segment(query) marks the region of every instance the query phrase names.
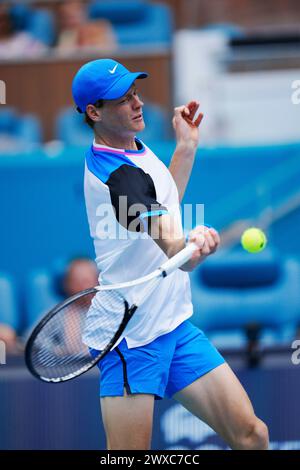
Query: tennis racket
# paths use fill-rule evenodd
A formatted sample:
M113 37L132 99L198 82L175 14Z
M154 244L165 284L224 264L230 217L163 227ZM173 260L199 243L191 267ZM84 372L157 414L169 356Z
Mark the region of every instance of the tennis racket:
M25 361L30 372L42 381L56 383L72 379L86 372L102 359L115 346L138 307L150 296L162 279L170 274L189 260L197 247L194 243L190 244L151 273L134 281L111 285L102 285L79 292L56 306L46 314L33 330L27 342L25 350ZM97 355L92 355L88 338L89 333L91 333L99 351ZM130 303L125 299L129 297L130 288L134 288L134 300Z

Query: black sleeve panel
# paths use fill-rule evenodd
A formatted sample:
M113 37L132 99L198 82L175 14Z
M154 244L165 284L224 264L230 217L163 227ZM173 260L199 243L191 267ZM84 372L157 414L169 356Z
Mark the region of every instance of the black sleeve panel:
M142 214L147 217L153 215L154 210L157 216L167 212L167 209L160 204L156 198L156 192L153 180L150 175L146 173L140 168L133 166L124 164L112 173L106 183L109 188L112 204L115 210L117 220L125 228L130 229L129 224ZM140 231L140 227L135 227L135 231Z

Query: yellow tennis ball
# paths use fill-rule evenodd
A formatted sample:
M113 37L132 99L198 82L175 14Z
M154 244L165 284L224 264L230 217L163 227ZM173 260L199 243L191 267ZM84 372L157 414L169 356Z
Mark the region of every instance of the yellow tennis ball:
M251 253L257 253L263 250L267 244L267 240L266 236L263 231L258 228L252 227L244 231L241 237L241 243L242 245L245 250Z

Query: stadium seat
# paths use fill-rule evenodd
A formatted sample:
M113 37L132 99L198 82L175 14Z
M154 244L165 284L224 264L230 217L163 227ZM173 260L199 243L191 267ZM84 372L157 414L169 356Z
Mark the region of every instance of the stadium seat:
M131 44L136 46L148 44L164 44L171 45L173 26L173 20L170 8L168 6L149 2L144 0L131 0L125 2L121 0L101 1L98 0L91 4L89 12L90 19L105 19L111 22L114 28L119 44L122 46Z
M40 123L35 116L28 114L20 116L13 108L7 107L0 109L0 137L1 141L9 140L13 142L17 145L23 144L32 145L40 144L42 139L42 133ZM5 142L0 148L5 152Z
M4 273L0 273L0 322L8 325L12 327L13 329L18 330L20 324L20 320L18 316L16 296L14 285L11 277Z
M40 41L47 46L52 46L55 40L55 31L54 20L52 14L48 11L44 9L35 9L23 4L19 3L11 8L11 15L15 31L25 31L31 34L35 38Z
M265 340L270 340L273 331L273 340L284 338L287 329L299 322L300 304L299 282L300 276L300 263L293 258L282 258L270 249L261 253L253 255L238 250L221 252L206 260L198 269L191 273L191 280L194 308L193 322L210 335L221 335L226 333L235 337L233 341L239 346L244 332L251 325L257 325L262 331L268 333Z
M70 146L75 145L82 146L91 144L93 137L93 132L91 128L84 122L84 116L80 114L73 108L69 107L70 108L65 108L58 114L55 125L55 135L58 140L62 141L65 145Z
M83 115L78 113L72 108L64 108L59 114L56 121L55 130L55 134L57 139L65 143L65 145L90 145L93 138L93 133L91 129L84 121ZM155 141L161 142L166 139L166 131L167 125L165 112L160 106L148 103L143 108L144 117L146 125L145 130L137 135L147 143Z

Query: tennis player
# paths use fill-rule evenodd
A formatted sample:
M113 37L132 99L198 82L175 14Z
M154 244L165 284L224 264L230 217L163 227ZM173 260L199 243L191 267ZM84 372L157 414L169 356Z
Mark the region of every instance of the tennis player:
M136 135L144 129L143 106L137 88L139 79L147 78L146 72L130 72L122 64L110 59L100 59L88 63L79 69L73 81L72 92L78 111L85 114L86 121L94 130L94 140L86 155L84 187L88 219L102 284L128 281L148 274L184 247L186 243L180 218L180 203L189 179L199 139L199 126L203 117L201 113L196 117L200 104L194 101L175 109L173 121L177 144L169 170L158 158ZM100 363L100 401L108 449L149 449L151 440L154 400L165 397L172 397L210 426L234 449L268 449L268 431L266 425L256 417L248 396L231 369L205 335L189 321L193 311L188 273L218 249L220 241L218 233L212 228L200 226L189 232L189 240L195 242L198 246L189 262L161 282L152 296L136 312L116 346ZM87 332L87 344L97 352L97 339L92 330Z

